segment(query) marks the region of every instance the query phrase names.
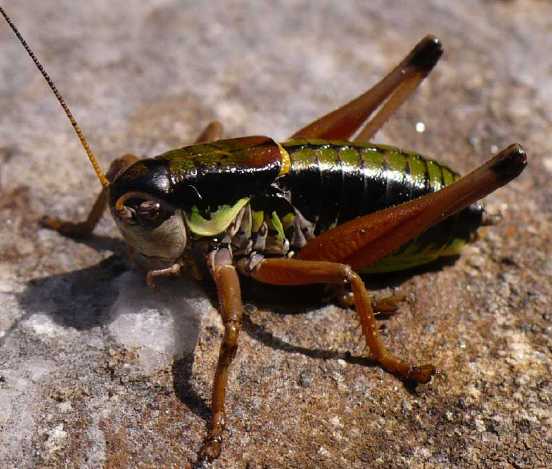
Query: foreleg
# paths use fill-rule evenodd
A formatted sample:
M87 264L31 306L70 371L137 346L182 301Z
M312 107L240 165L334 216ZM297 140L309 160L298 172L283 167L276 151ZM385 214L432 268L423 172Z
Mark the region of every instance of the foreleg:
M75 238L83 238L91 235L91 234L101 218L107 206L107 187L102 189L92 207L86 220L81 222L74 222L61 219L56 217L44 216L39 222L44 227L56 231L65 236ZM112 162L106 176L110 183L124 170L133 163L139 159L136 155L126 154Z
M228 262L226 253L219 251L213 255L212 275L216 285L219 302L219 312L222 318L225 330L223 340L220 348L219 355L213 386L211 407L212 413L208 434L200 452L200 460L212 460L218 457L221 450L222 438L225 422L225 413L224 409L226 390L230 366L236 354L238 343L238 339L242 324L243 307L241 297L239 278L235 268Z

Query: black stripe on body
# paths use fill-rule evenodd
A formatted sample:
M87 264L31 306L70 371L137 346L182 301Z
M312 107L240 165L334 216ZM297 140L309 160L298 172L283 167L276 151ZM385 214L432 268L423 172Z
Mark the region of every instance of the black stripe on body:
M368 181L362 175L364 164L361 154L357 149L349 146L343 146L337 151L341 162L342 174L342 190L340 198L341 206L338 218L338 224L342 222L356 217L364 203L362 195L366 193Z
M340 210L344 187L343 186L343 169L338 155L339 151L334 146L326 145L315 151L320 170L321 186L321 191L319 196L321 201L321 207L319 215L318 226L322 229L326 230L336 224Z
M277 179L276 184L290 194L292 204L310 220L316 222L316 234L348 220L414 199L430 192L436 191L460 177L448 168L414 153L403 152L393 147L379 145L303 140L287 142L282 145L290 153L291 165L289 173ZM481 222L482 209L479 204L474 204L430 229L415 240L402 247L400 251L427 249L437 252L445 248L457 239L468 240Z

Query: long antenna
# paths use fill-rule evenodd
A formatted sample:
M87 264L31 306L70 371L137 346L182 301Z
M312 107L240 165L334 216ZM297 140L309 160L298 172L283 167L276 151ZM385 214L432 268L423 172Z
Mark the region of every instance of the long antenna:
M72 125L86 153L101 184L105 187L109 186L109 182L88 143L82 131L52 80L39 61L10 18L0 5L0 12L19 40L29 55L44 78L60 104Z

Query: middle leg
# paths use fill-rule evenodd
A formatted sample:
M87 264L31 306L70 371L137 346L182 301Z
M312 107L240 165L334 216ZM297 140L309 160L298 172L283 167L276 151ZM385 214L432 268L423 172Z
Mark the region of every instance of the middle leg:
M221 140L223 133L223 128L221 123L217 121L212 121L206 126L197 138L194 143L207 143L212 141Z
M377 323L373 312L371 298L361 278L348 265L337 263L321 261L305 261L294 259L265 259L251 274L254 279L265 283L277 285L303 285L317 283L330 283L337 284L350 283L354 297L354 302L365 339L374 359L382 368L406 381L412 381L420 383L427 383L435 372L434 366L430 364L419 366L412 365L398 358L387 349L379 336Z

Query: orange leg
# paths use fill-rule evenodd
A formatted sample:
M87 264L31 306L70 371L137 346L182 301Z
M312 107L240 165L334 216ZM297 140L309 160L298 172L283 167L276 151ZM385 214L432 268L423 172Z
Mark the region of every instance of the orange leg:
M105 211L107 204L107 189L103 188L97 198L86 220L82 222L73 222L54 217L45 216L39 221L43 227L57 231L61 234L68 237L79 238L90 236ZM139 159L136 155L126 154L112 162L107 175L107 179L111 182L126 168Z
M427 383L435 372L435 368L431 365L414 366L398 358L386 349L379 335L377 323L375 319L370 296L362 280L349 266L338 263L319 261L305 261L294 259L266 259L252 272L252 277L261 282L278 285L302 285L316 283L329 283L342 284L346 282L351 284L356 309L366 342L374 358L381 367L404 380L422 383Z
M520 145L511 145L486 163L467 175L441 190L393 207L366 215L347 222L321 234L307 243L298 254L297 258L305 260L322 260L343 263L357 270L368 267L391 253L435 224L487 195L516 177L522 172L526 165L526 154Z
M224 405L229 369L237 350L239 333L242 323L243 308L238 274L233 265L225 264L213 268L212 274L216 284L219 301L219 309L224 325L225 331L220 350L213 386L211 407L212 415L208 434L199 454L200 461L216 459L220 454L222 442L222 435L225 423Z
M406 57L385 77L369 90L347 104L316 120L295 133L291 138L309 138L347 140L365 123L376 110L381 107L380 111L370 120L366 124L355 141L362 142L368 141L379 129L397 108L411 95L433 68L441 56L443 51L440 41L436 37L429 35L422 39Z

